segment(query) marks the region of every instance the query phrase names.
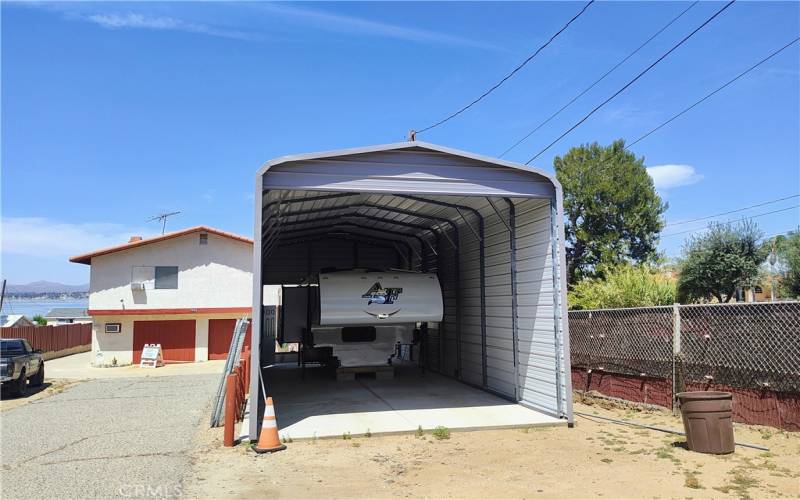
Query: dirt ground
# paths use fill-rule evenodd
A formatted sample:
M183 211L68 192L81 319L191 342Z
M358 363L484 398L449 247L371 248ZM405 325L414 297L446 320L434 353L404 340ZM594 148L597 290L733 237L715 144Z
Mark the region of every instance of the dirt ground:
M289 449L275 454L256 455L244 445L223 449L221 429L200 429L192 460L193 468L183 484L185 495L194 498L251 497L290 498L381 498L402 497L457 498L771 498L800 496L800 434L783 432L767 427L735 425L736 441L770 448L768 452L742 447L726 456L703 455L686 450L682 436L605 422L591 416L602 416L679 430L682 422L668 412L633 408L591 398L579 403L576 395L575 411L590 415L577 418L575 428L539 428L451 433L448 439L436 439L429 431L423 435L377 436L346 439L332 439L286 443Z

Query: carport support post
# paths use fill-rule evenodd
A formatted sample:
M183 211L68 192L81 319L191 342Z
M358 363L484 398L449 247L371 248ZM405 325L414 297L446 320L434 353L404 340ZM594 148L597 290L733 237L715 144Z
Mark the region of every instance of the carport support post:
M683 374L678 367L681 360L681 327L680 304L675 302L673 305L673 348L672 371L672 406L673 414L677 414L678 410L677 399L676 394L683 390Z
M555 201L550 203L555 206L555 233L557 254L553 259L556 272L553 278L559 278L560 287L559 296L561 319L560 327L562 349L560 355L557 348L556 359L561 358L561 367L564 373L566 408L561 408L564 414L558 416L566 416L569 427L574 425L571 370L569 326L567 304L567 273L565 243L565 233L563 223L564 218L563 201L563 191L560 183L554 179L555 193Z
M518 303L517 280L516 252L515 205L509 198L504 199L508 207L508 221L507 226L509 233L510 257L510 275L512 295L511 308L512 306L512 334L513 360L515 372L515 397L518 401L521 400L519 377L518 324ZM500 213L491 201L491 199L487 198L497 212L498 216L502 218Z
M251 441L257 440L260 408L263 403L260 397L260 372L261 368L260 355L261 349L260 345L261 335L263 291L262 282L262 219L263 193L262 175L257 175L255 181L254 210L254 238L253 257L252 280L253 288L251 340L250 379L250 400L249 437Z

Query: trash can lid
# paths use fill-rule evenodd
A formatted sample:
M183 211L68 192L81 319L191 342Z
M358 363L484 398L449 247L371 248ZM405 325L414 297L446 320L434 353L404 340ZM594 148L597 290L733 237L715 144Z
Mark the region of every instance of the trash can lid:
M720 391L692 391L688 392L682 392L675 395L682 400L705 400L728 399L732 399L732 393Z

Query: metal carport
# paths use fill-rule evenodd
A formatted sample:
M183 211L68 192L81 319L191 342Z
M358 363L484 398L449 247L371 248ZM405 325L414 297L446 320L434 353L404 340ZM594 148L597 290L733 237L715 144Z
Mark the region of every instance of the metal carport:
M573 421L570 375L561 187L554 177L541 170L423 142L413 141L284 157L265 163L256 174L253 282L253 319L251 400L258 403L260 417L263 399L257 371L275 363L274 312L263 307L264 285L295 283L325 267L398 267L437 273L443 288L445 311L443 321L430 330L424 342L426 368L554 417ZM250 439L256 439L261 418L250 418ZM270 369L262 372L269 393Z

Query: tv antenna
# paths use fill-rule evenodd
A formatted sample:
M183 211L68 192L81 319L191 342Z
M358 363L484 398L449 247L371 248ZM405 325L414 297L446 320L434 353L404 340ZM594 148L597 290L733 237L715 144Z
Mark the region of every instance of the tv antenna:
M155 221L158 220L162 222L162 235L165 234L165 230L167 218L181 213L179 210L174 212L168 212L170 213L164 212L159 214L148 219L147 222Z

